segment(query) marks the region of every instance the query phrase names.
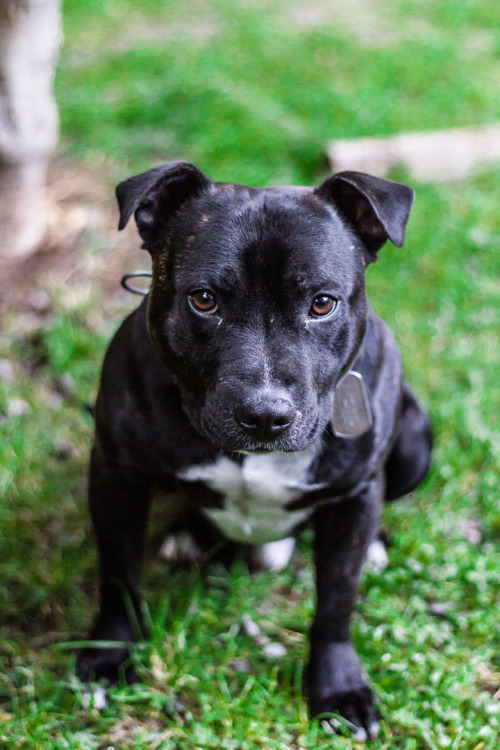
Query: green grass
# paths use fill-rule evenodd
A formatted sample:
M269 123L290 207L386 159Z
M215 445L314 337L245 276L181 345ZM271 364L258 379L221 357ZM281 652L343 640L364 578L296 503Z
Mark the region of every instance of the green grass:
M315 601L308 538L304 539L296 566L280 575L249 576L241 564L230 572L214 567L205 575L172 573L156 560L152 543L145 578L154 635L134 655L141 680L132 688L116 687L106 710L82 709L81 688L73 677L74 653L60 645L85 636L96 603L95 552L85 505L85 474L93 424L84 406L94 398L102 354L123 307L96 332L92 311L103 306L98 290L92 301L71 306L50 289L55 308L35 333L24 333L12 318L0 343L0 356L13 362L16 379L0 383L0 481L0 607L3 638L0 642L0 747L42 750L121 748L200 749L352 748L350 736L333 739L308 719L301 685L307 657L307 631ZM61 151L102 174L111 194L114 181L163 159L189 158L214 178L259 184L319 182L325 176L324 145L332 138L487 123L500 119L500 5L484 0L453 2L306 3L221 0L132 4L123 0L70 2L65 5L65 41L56 85L61 117ZM390 567L382 574L366 574L353 632L357 648L379 698L383 722L375 748L494 750L499 738L500 639L499 620L500 569L498 327L500 295L500 220L497 170L456 185L416 185L417 199L403 250L387 245L368 274L371 300L393 329L403 352L406 373L431 413L437 437L434 467L427 481L412 497L386 507L383 523L391 532ZM237 626L250 613L265 635L287 647L287 656L272 659ZM62 400L53 397L62 376L73 379ZM81 252L98 252L101 238L91 236ZM12 413L13 398L29 405L25 414ZM60 451L63 439L73 444L68 456ZM237 658L250 666L245 673L234 668Z
M480 2L379 2L363 13L363 2L350 11L348 3L275 1L229 2L144 2L139 11L125 0L85 3L86 14L80 2L66 2L67 51L58 78L64 143L76 154L85 158L108 159L125 175L130 165L149 166L153 158L188 156L216 178L253 183L306 182L316 179L327 139L465 124L479 124L500 119L500 102L497 93L500 65L498 57L500 8L487 0Z

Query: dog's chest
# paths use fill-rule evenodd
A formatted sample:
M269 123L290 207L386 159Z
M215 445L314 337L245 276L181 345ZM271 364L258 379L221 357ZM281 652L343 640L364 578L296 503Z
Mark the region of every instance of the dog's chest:
M319 449L314 445L304 451L296 453L278 453L245 456L241 464L223 456L214 463L191 467L179 474L180 478L189 481L202 481L209 487L223 496L223 507L205 509L205 513L227 538L243 543L262 544L284 538L299 524L306 520L311 512L310 508L290 512L286 507L287 503L301 496L308 481L309 471Z

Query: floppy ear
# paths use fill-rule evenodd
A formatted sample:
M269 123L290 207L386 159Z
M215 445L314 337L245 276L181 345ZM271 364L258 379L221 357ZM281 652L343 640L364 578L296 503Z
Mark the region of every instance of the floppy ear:
M395 246L401 247L404 240L405 229L414 200L414 190L403 184L357 172L346 171L337 174L328 179L314 192L328 202L333 203L363 242L374 260L375 254L389 238Z
M202 191L209 183L208 179L193 165L183 161L177 161L163 164L144 173L128 178L117 185L116 194L120 211L119 231L126 226L132 214L135 213L135 219L140 236L144 239L144 247L151 249L157 241L162 238L166 224L174 212L190 197Z

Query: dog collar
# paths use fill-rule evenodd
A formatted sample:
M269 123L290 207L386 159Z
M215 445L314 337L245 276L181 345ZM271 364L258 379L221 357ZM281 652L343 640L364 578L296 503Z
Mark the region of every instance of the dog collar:
M350 370L342 379L335 388L333 410L330 422L334 435L340 438L354 438L366 433L371 427L373 423L372 415L362 375L358 371Z
M152 276L151 271L143 270L137 270L124 274L121 279L121 286L127 291L131 293L140 295L145 296L149 293L149 289L144 289L133 285L129 283L130 279L139 278L151 278Z

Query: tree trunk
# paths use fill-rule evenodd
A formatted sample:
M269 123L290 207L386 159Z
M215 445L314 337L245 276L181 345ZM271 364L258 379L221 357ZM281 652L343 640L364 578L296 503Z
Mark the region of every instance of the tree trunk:
M48 162L57 140L58 128L57 110L52 91L55 68L61 35L60 0L0 0L0 252L9 257L25 256L35 251L43 239L46 227L46 182Z

